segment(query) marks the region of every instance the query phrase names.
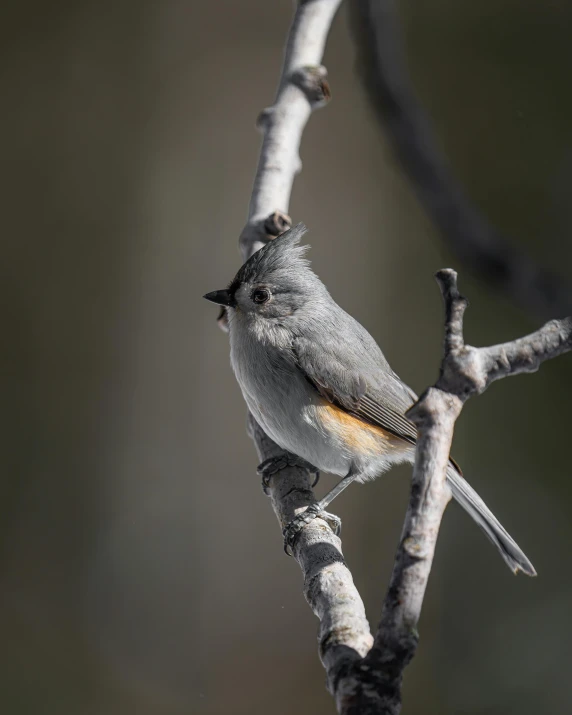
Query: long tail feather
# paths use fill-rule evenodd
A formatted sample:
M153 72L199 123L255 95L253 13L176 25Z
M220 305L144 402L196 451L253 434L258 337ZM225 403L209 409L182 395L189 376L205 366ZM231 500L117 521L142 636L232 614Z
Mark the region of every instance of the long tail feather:
M535 576L536 572L531 562L504 528L475 491L451 465L447 472L448 483L457 502L462 506L481 528L497 548L504 560L512 571L516 573L520 570L530 576Z

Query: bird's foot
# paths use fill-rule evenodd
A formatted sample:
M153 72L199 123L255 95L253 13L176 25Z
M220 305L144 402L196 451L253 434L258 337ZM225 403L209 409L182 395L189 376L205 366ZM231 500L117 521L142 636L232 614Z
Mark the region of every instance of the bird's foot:
M292 555L294 543L302 529L317 517L326 521L336 536L340 536L342 523L341 519L337 516L328 512L321 510L318 503L308 506L305 511L300 513L283 528L284 546L284 550L287 555Z
M279 455L265 460L257 467L257 472L261 478L262 489L265 495L269 495L270 480L278 472L288 467L301 467L306 469L316 475L312 488L318 483L320 474L317 469L301 458L289 453L283 453Z

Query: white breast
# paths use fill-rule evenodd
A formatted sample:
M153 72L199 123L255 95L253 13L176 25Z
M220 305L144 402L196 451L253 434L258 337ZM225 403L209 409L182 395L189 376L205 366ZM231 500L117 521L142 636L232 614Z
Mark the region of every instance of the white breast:
M271 333L266 326L262 335L245 326L231 323L231 363L249 409L266 434L285 450L301 457L322 471L345 477L352 468L360 473L359 481L374 478L395 463L413 458L413 450L409 444L365 426L362 435L349 433L351 417L340 419L339 411L321 397L296 365L294 355L290 347L290 336L277 327Z
M290 336L281 334L277 327L273 342L262 342L254 332L235 325L231 329L231 363L246 402L253 416L268 435L282 448L301 457L321 470L344 476L348 473L353 459L342 447L336 434L326 429L318 418L323 401L296 366L294 356L290 349Z

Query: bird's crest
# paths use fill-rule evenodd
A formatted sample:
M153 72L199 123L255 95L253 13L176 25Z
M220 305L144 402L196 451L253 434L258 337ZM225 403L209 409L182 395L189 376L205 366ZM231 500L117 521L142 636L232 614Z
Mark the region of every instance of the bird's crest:
M266 244L248 259L239 270L228 289L232 293L241 283L253 283L267 280L274 272L285 270L296 272L300 269L308 268L310 262L304 256L309 248L308 244L304 246L299 245L302 236L306 233L307 229L303 223L299 223Z

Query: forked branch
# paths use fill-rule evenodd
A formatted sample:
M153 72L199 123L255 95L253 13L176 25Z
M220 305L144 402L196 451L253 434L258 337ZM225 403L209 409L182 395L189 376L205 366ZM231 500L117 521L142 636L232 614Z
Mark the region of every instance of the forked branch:
M336 694L339 711L347 715L397 715L401 709L401 686L403 671L414 655L417 645L417 627L443 513L451 495L446 482L446 471L455 423L461 412L464 402L471 396L481 394L493 381L510 375L537 370L542 362L572 349L572 317L551 321L531 335L504 344L483 348L477 348L464 344L463 319L468 302L458 293L456 272L445 268L436 275L444 299L446 316L445 325L444 354L439 378L434 386L428 389L408 412L408 417L417 425L418 437L410 501L380 624L371 650L363 660L355 664L347 678L340 683Z

